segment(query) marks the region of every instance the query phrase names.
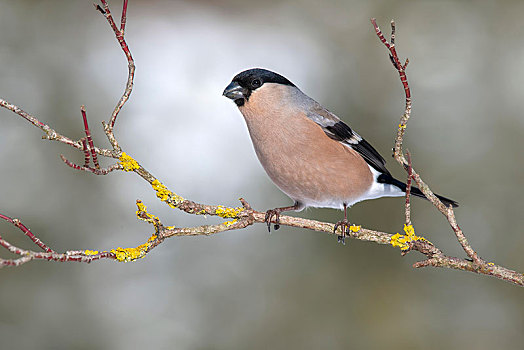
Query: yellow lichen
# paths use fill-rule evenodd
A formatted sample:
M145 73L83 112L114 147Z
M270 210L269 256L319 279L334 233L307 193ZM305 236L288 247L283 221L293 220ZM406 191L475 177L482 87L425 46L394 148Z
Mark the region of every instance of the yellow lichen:
M224 222L224 224L227 228L228 227L234 224L238 221L238 219L234 219L234 220Z
M119 247L115 249L111 249L110 252L114 254L116 259L121 262L128 262L136 260L144 257L147 253L152 243L157 237L156 235L152 235L147 242L135 248L123 248Z
M85 250L84 253L86 255L95 255L99 254L99 252L95 250Z
M137 208L136 214L138 218L138 219L150 223L157 225L156 224L159 220L157 216L148 213L146 205L141 202L142 201L138 201L136 202Z
M139 164L130 156L123 152L119 159L121 165L124 171L129 172L140 168Z
M401 250L408 250L409 248L409 242L417 241L421 240L422 241L427 241L426 239L420 236L415 236L415 231L412 225L404 225L404 229L405 235L402 235L398 233L397 233L391 237L390 244L394 247L400 247Z
M355 233L359 231L360 231L361 227L360 225L356 226L358 225L351 225L349 228L350 231Z
M224 218L234 218L238 216L243 210L244 212L244 208L240 207L232 208L226 207L219 205L215 211L217 216Z
M176 208L180 203L184 201L184 198L168 190L167 187L157 180L155 179L151 184L153 188L156 192L157 197L162 201L167 203L171 208Z

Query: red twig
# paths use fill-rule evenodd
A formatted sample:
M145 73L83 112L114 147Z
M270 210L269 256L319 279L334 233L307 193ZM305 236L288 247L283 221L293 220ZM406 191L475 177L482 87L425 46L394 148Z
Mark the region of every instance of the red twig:
M88 124L85 106L83 104L81 107L81 112L83 120L85 132L87 140L93 161L94 164L96 169L99 169L100 167L98 160L97 155L94 149L94 145L90 130Z
M105 15L105 12L103 8L98 4L92 4L94 5L96 10L100 12L101 14Z
M122 13L121 18L121 25L120 30L122 33L123 36L125 32L125 28L127 17L127 10L128 0L124 0L123 5Z
M97 175L106 175L111 172L113 171L121 168L120 164L116 163L106 168L95 168L87 166L80 166L68 160L65 156L61 154L60 156L63 162L73 169L89 172L93 173Z
M39 247L43 250L48 253L53 253L55 252L51 249L32 233L20 220L11 218L7 216L0 213L0 218L14 225L14 226L18 228L28 237Z
M85 134L86 136L79 140L81 141L84 154L84 166L81 166L74 163L64 157L66 156L60 155L61 159L69 166L74 169L93 173L97 175L105 175L114 170L119 168L118 164L111 167L105 169L101 169L98 159L94 144L89 127L87 117L85 106L81 105L81 112L83 120ZM93 160L94 168L89 165L91 157Z
M88 167L89 165L90 159L90 155L89 148L88 148L86 139L85 137L81 139L83 147L84 153L84 167Z
M101 11L106 17L107 18L110 25L114 32L118 34L119 30L116 25L111 14L111 12L108 4L106 0L101 0L103 7L103 11ZM99 5L94 5L97 6Z
M95 6L105 17L113 30L118 41L128 61L128 78L125 90L112 113L108 126L112 130L115 124L117 116L122 108L129 98L132 91L135 68L134 61L128 46L124 38L124 32L127 16L127 9L128 1L124 1L123 5L121 23L121 29L119 30L116 25L106 0L101 0L103 6L103 10L102 12L100 6L96 5Z
M405 72L405 70L409 62L407 58L403 66L398 57L395 46L395 23L392 19L391 23L392 31L391 40L391 44L387 41L382 32L378 26L374 17L371 20L377 35L381 41L387 48L390 52L390 59L392 60L393 64L398 71L400 76L401 81L404 87L406 98L410 100L411 95Z

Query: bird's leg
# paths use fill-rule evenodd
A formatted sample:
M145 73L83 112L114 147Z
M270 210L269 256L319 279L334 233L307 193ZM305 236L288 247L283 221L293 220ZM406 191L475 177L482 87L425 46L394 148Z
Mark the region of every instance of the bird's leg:
M349 235L349 228L350 224L348 220L347 219L347 204L345 203L343 204L344 212L344 219L339 221L335 224L333 233L336 233L338 227L341 227L342 234L338 236L338 242L344 244L345 246L345 239L346 235Z
M266 225L267 223L268 230L270 233L271 223L271 222L274 216L274 223L275 221L274 229L277 230L280 228L279 221L280 213L286 211L296 210L300 209L301 205L297 202L292 206L290 206L272 209L266 211L265 219Z

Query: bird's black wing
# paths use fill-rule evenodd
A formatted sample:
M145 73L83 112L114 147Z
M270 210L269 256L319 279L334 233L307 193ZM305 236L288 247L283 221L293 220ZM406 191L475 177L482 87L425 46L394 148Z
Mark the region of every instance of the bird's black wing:
M406 191L406 184L393 178L385 166L386 161L370 144L335 115L325 109L319 104L315 102L313 106L307 113L307 117L313 121L321 127L327 136L353 149L360 154L369 165L380 173L376 180L377 182L381 183L394 185L402 191ZM435 194L446 206L458 207L458 203L448 198ZM411 187L411 194L423 198L427 199L423 193L416 187Z
M368 142L332 113L328 111L318 104L313 107L308 114L309 118L322 127L327 136L350 147L360 154L368 164L379 172L385 174L390 175L389 171L385 168L386 161Z

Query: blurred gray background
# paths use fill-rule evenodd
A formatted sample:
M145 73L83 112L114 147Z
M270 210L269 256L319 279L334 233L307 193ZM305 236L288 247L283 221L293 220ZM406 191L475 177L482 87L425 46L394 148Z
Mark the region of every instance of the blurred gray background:
M485 258L523 272L524 268L522 226L524 121L521 105L524 93L524 4L520 1L223 1L130 1L126 36L137 65L135 88L117 123L116 132L122 146L173 191L198 202L236 206L241 195L259 211L292 203L270 181L257 161L240 112L220 93L236 73L250 67L265 67L281 73L356 129L386 157L392 173L403 178L403 170L389 157L403 105L403 89L368 19L373 16L388 34L390 19L396 19L399 56L411 59L408 74L414 98L413 114L404 144L412 151L415 166L435 191L459 201L458 220L474 248ZM140 261L126 264L104 261L87 264L34 261L19 268L0 269L0 337L3 348L70 348L233 349L423 349L518 348L524 341L524 297L522 289L499 280L456 271L431 269L415 270L410 265L422 257L414 252L402 258L398 249L352 240L342 247L333 236L285 227L270 235L262 224L247 229L206 237L170 239ZM76 140L83 136L79 106L85 103L96 144L108 146L101 128L122 92L127 75L126 61L105 19L86 1L0 1L0 95ZM215 218L196 217L172 210L158 201L147 183L134 174L119 172L99 177L67 168L58 157L60 153L81 164L83 155L60 144L41 140L42 132L3 108L0 112L0 212L17 217L56 250L131 247L145 242L152 229L135 218L135 199L140 199L168 225L186 226L220 222ZM392 232L402 231L403 199L380 199L357 204L350 212L350 220L365 227ZM443 217L424 201L414 199L413 218L417 230L450 255L465 256ZM296 215L334 222L342 218L340 211L311 209ZM33 247L15 228L0 222L0 235L25 247ZM118 18L122 2L111 1L113 11Z

